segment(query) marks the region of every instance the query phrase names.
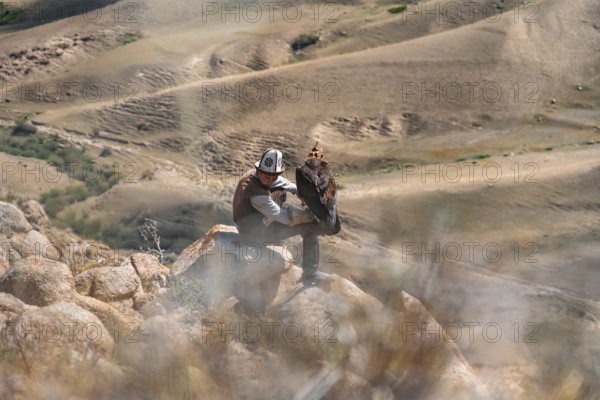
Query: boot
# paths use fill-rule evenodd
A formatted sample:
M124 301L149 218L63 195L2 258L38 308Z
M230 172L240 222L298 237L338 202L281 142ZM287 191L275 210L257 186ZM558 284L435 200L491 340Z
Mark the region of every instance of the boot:
M316 277L318 277L319 255L319 244L317 236L313 234L307 234L303 236L303 249L302 258L303 256L302 265L303 273L301 279L302 282L305 283L315 280Z

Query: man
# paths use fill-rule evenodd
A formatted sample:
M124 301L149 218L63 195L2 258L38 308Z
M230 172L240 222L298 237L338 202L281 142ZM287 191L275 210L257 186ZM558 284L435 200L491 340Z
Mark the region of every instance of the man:
M322 276L317 272L319 261L319 248L318 235L326 233L323 227L315 222L313 214L307 209L300 209L283 206L286 196L286 192L297 194L297 186L282 176L285 169L282 162L282 153L274 149L268 149L263 154L260 160L255 163L255 169L247 171L239 182L234 195L233 204L233 219L244 242L278 242L297 235L301 235L303 239L302 266L303 270L301 281L306 284L314 284Z

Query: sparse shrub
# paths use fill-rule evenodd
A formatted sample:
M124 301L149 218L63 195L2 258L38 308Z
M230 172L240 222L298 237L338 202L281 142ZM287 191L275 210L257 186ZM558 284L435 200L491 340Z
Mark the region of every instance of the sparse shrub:
M103 148L99 155L99 157L106 157L112 155L112 151L108 148Z
M154 172L151 170L146 170L142 173L141 178L141 180L152 180L154 177Z
M387 11L392 14L401 13L405 11L406 11L407 7L406 5L399 5L401 6L396 6L388 9Z
M168 296L173 302L180 306L184 306L194 311L205 310L208 304L207 296L205 288L201 283L195 280L187 280L184 278L176 278L171 279L168 283L169 287Z
M479 154L481 155L477 155L471 158L475 160L480 160L485 159L490 157L490 155L488 154Z
M11 135L16 136L27 136L35 134L37 132L37 128L33 124L24 122L17 124L17 125L13 130Z
M2 2L0 2L0 25L5 25L9 24L13 22L23 15L24 9L17 7L11 7L6 5Z
M144 218L144 224L138 228L141 236L146 244L146 249L141 248L139 249L143 251L151 254L155 254L158 258L162 265L163 262L163 255L165 250L162 249L160 245L160 237L158 233L158 222L154 220L148 218Z
M40 159L52 164L61 171L69 171L70 177L83 182L83 185L76 185L61 189L53 189L49 192L43 193L41 197L41 201L50 217L55 217L57 213L65 207L76 202L82 201L91 196L102 194L116 184L118 177L115 170L108 166L97 166L91 170L83 171L95 162L86 154L85 148L77 148L55 134L51 135L45 135L38 133L34 133L27 136L19 136L9 135L4 132L0 134L0 151L17 156Z
M125 38L121 41L121 45L123 46L134 42L141 38L143 36L139 33L130 33L125 36Z
M294 51L302 50L303 49L318 42L319 40L319 36L315 34L301 34L292 41L291 46Z
M149 129L149 127L144 123L140 123L136 125L136 129L139 131L148 131Z

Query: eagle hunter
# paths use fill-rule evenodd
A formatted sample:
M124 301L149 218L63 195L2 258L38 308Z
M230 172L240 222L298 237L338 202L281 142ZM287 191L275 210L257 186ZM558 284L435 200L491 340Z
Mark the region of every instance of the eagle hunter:
M337 210L338 198L334 176L327 162L323 160L324 156L322 148L318 148L318 140L304 163L297 167L296 172L296 183L299 196L318 219L320 221L326 221L329 230L332 235L338 233L341 228Z

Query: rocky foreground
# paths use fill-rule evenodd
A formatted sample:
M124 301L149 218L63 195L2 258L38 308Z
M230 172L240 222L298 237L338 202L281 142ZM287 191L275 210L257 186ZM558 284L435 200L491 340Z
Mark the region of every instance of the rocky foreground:
M235 228L216 224L205 236L185 249L171 269L163 266L153 254L137 253L113 259L95 254L103 262L85 263L84 257L74 258L60 245L53 244L43 232L50 232L42 208L29 202L27 216L14 205L0 202L0 398L206 398L372 398L381 399L404 398L434 399L447 398L489 398L488 393L453 341L434 333L442 331L420 301L403 291L386 305L336 274L310 288L297 283L302 271L281 247L261 249L238 246Z

